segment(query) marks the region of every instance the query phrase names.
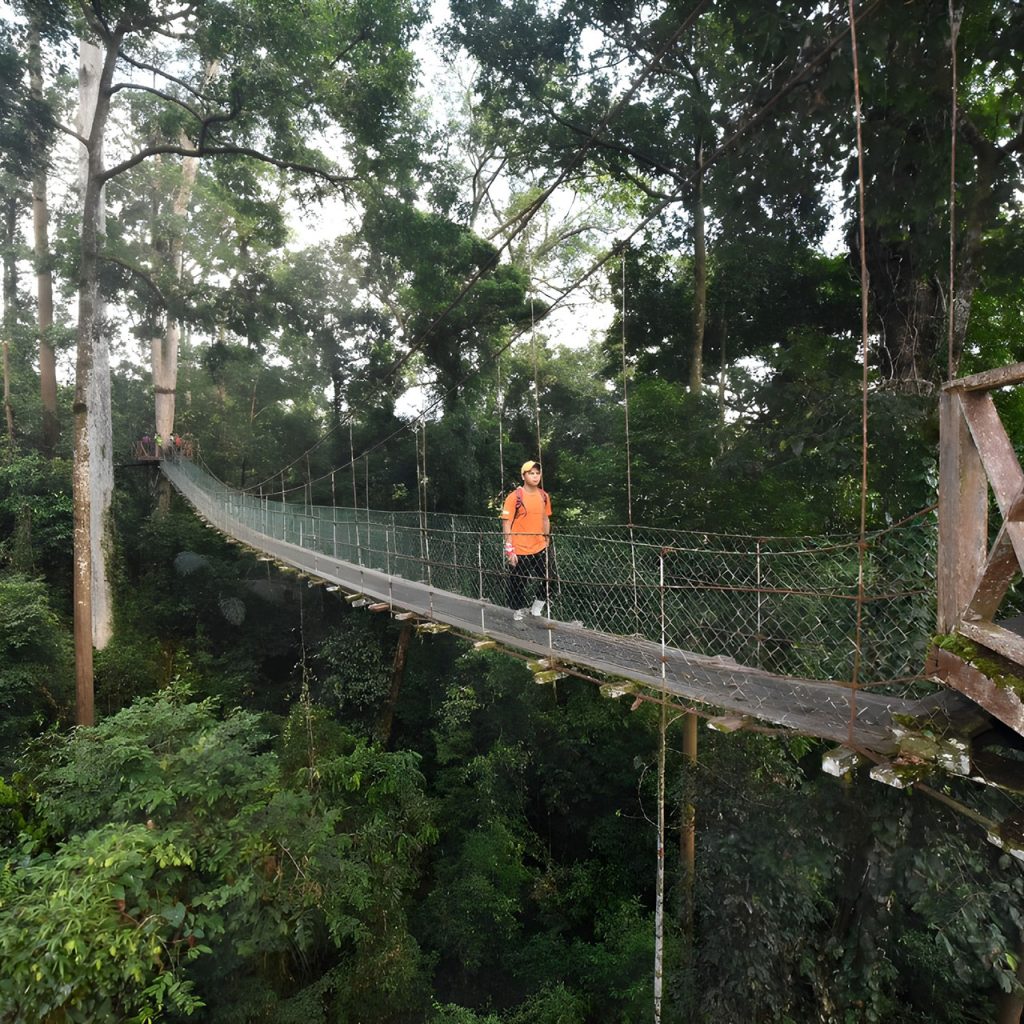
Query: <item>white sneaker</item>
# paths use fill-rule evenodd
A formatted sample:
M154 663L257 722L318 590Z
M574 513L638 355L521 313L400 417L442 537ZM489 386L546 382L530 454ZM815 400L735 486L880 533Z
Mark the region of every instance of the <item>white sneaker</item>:
M546 602L542 600L535 600L530 610L530 614L535 617L539 617L544 614Z
M515 609L513 616L514 621L520 622L524 620L525 609Z

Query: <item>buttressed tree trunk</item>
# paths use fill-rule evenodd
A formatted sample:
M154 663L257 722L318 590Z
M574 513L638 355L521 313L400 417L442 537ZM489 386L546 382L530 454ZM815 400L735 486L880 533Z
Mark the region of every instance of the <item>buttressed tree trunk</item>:
M32 180L32 196L34 255L37 289L37 320L39 339L40 394L42 409L42 446L47 455L53 455L59 438L59 423L57 413L57 393L54 349L49 334L53 323L53 300L48 231L47 174L44 163L40 158L39 167ZM33 21L30 27L28 48L31 95L37 100L42 101L41 45L38 24Z
M86 140L80 151L80 185L82 192L82 220L74 420L73 488L74 504L74 580L77 723L88 725L94 721L93 680L93 646L102 647L110 636L110 606L106 572L105 544L113 476L109 362L98 273L100 239L104 230L103 197L103 140L109 105L109 88L113 72L116 44L105 52L85 38L80 43L78 134Z

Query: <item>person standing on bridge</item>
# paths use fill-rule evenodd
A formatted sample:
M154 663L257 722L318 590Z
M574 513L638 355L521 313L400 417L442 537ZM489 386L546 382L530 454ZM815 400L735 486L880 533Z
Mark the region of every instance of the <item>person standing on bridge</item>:
M542 471L539 462L529 460L520 467L523 483L506 497L501 514L505 556L509 566L508 589L509 606L515 609L514 617L518 622L524 619L527 608L532 616L543 616L548 597L547 590L549 573L548 550L552 509L549 495L540 487ZM532 605L526 605L532 598Z

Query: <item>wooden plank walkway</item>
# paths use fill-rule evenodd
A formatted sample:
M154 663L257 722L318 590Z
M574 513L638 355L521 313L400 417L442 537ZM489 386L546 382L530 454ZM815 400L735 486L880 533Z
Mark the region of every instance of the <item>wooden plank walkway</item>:
M203 518L223 534L300 571L386 604L395 612L406 611L474 636L490 639L505 647L609 676L628 679L656 691L759 720L803 734L854 746L888 756L898 748L891 729L893 715L918 714L922 702L856 690L844 684L781 676L740 665L728 658L710 657L659 645L642 638L614 636L572 624L543 619L516 622L510 609L438 589L426 583L370 569L268 536L225 515L222 508L171 462L160 466L173 485Z

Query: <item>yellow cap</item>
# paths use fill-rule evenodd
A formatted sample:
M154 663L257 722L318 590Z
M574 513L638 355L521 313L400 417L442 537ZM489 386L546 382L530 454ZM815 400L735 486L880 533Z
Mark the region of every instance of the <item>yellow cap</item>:
M525 475L525 473L535 468L539 470L541 467L538 462L531 460L524 463L521 467L521 475Z

